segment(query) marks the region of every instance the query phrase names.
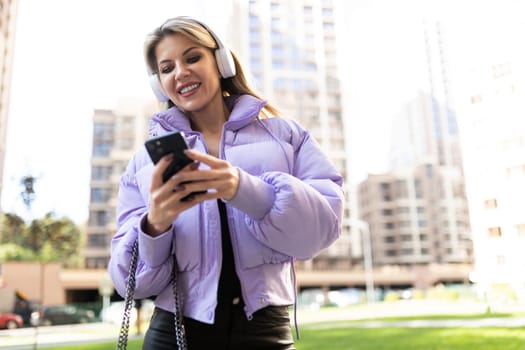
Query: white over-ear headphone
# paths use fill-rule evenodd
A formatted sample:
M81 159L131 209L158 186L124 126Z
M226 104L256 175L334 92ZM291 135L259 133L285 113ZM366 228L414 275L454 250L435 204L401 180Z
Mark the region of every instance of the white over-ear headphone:
M197 23L209 32L217 44L217 49L215 49L215 56L219 72L222 78L229 78L235 76L236 72L234 60L232 55L229 49L223 45L222 41L219 38L207 25L195 19L188 17L177 17L180 18L188 19ZM159 80L158 75L155 73L150 75L149 80L152 90L159 101L164 102L169 101L169 98L162 87Z

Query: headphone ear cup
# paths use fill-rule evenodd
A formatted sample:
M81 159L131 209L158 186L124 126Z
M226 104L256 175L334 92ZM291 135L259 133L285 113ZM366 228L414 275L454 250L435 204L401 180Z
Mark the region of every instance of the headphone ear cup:
M160 102L165 102L169 101L169 99L164 91L164 90L161 85L157 74L153 74L149 76L149 79L150 85L155 95Z
M215 56L218 68L220 73L223 78L229 78L235 76L236 72L235 65L232 54L227 48L222 47L215 50Z

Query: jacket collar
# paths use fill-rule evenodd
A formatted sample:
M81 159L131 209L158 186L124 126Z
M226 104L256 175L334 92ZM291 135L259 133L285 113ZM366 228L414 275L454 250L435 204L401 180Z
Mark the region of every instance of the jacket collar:
M250 95L233 95L224 98L227 106L231 113L228 120L225 124L225 128L232 130L238 130L257 118L261 110L266 104L266 102ZM152 116L150 123L150 134L159 127L167 131L179 130L189 134L194 132L191 128L190 120L187 115L181 112L176 106Z

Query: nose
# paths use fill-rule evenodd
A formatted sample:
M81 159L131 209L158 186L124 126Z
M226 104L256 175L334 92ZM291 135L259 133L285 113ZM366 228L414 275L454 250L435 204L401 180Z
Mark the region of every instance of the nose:
M175 79L178 80L182 80L188 76L189 75L189 71L186 65L182 64L180 64L175 67Z

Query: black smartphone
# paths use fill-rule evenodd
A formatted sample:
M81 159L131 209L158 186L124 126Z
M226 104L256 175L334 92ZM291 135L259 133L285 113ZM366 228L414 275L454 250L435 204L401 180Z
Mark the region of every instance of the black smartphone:
M149 139L145 142L145 146L148 152L148 153L154 164L157 164L161 158L169 154L173 154L173 159L163 174L163 181L166 181L187 165L194 162L184 154L184 150L188 148L183 132L177 131Z
M185 138L184 133L180 131L176 132L173 132L149 139L145 142L145 146L149 155L155 165L163 157L169 154L173 154L173 159L164 172L162 177L164 182L165 182L183 168L189 164L195 162L184 154L184 150L189 148ZM187 196L181 199L181 201L187 201L193 194L204 193L207 191L200 191L198 192L193 192Z

